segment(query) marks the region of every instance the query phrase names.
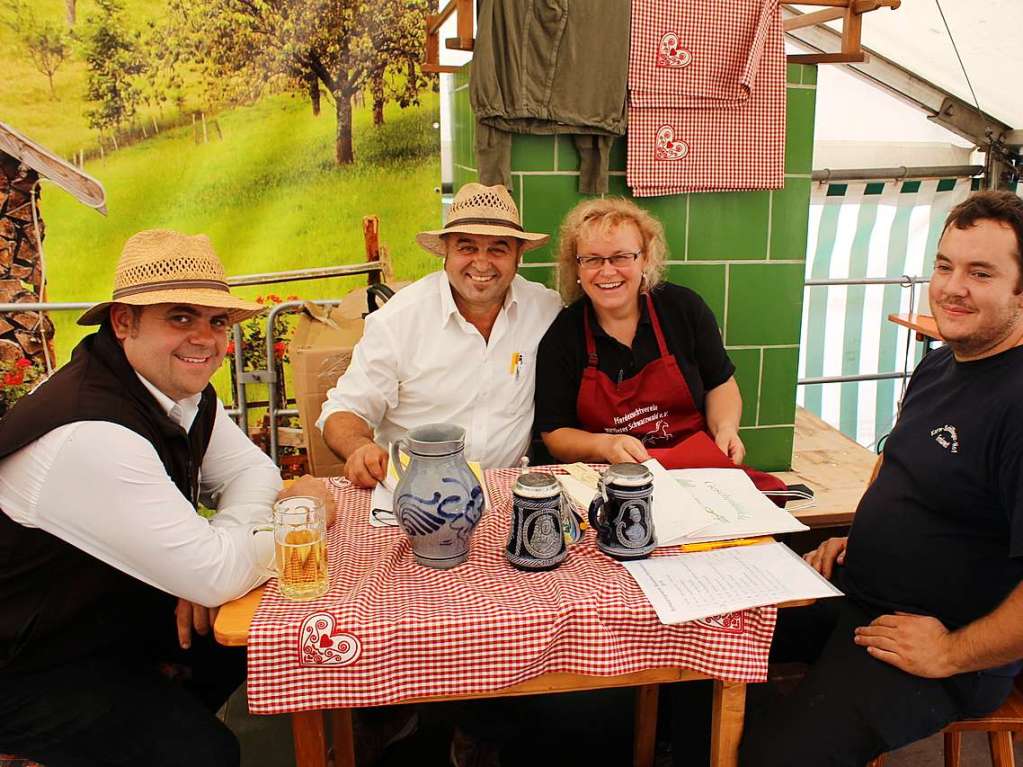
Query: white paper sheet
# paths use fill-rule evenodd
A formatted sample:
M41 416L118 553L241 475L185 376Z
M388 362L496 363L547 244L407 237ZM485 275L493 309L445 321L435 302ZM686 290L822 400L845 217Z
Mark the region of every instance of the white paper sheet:
M835 597L843 594L782 543L761 544L647 559L623 563L651 603L663 624L675 624L745 609L801 599Z
M585 483L568 475L556 475L557 479L566 493L575 505L580 511L581 516L585 519L587 516L590 503L597 493L596 487L592 487Z
M694 532L687 533L670 542L677 543L690 543L777 534L807 530L806 526L788 512L778 507L756 488L746 473L738 469L685 469L668 472L711 520L710 524ZM662 542L659 524L655 516L655 527L660 545L667 545L669 540Z
M658 547L676 545L688 536L704 529L716 521L697 500L692 493L681 485L666 468L655 459L650 459L642 463L653 473L654 489L652 512Z

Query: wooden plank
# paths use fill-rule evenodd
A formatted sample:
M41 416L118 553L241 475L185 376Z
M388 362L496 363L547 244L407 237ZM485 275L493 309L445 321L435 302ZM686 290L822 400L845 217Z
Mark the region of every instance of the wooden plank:
M246 646L248 642L249 628L254 615L262 598L265 586L259 586L240 598L231 601L220 607L214 625L214 636L219 643L226 646Z
M788 63L811 64L854 63L863 63L869 61L869 57L865 52L861 52L853 54L839 53L788 54L787 59Z
M862 23L863 18L862 14L856 12L853 6L849 6L846 10L843 22L842 47L842 53L850 55L858 54L862 52L861 47Z
M99 181L32 140L20 133L10 125L0 122L0 150L20 161L62 188L84 204L106 214L105 197L105 190Z
M788 18L783 21L783 28L785 32L792 30L825 23L829 21L840 19L845 15L846 11L841 8L829 8Z
M780 5L798 5L821 6L845 8L849 5L849 0L798 0L798 2L781 2Z
M634 767L653 767L655 759L656 733L658 714L658 685L644 685L636 688L636 694L634 710L634 739L633 762Z
M710 767L736 767L738 763L738 750L744 723L746 685L745 683L715 680L712 706L711 749Z
M296 767L327 767L327 754L323 716L323 711L311 711L293 712L292 717L292 727L294 743ZM344 767L354 767L354 757L351 764Z
M468 40L458 37L454 37L445 39L445 47L451 50L470 51L474 51L474 40L470 38Z
M932 315L913 313L903 314L893 313L888 315L888 320L896 324L913 330L924 337L940 341L942 338Z
M334 760L334 767L356 767L352 714L352 709L335 709L330 712Z

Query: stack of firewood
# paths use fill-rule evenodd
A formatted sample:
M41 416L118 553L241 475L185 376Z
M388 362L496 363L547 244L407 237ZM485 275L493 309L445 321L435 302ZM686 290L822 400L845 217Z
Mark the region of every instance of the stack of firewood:
M0 303L31 303L43 300L42 270L39 255L40 242L45 233L38 210L38 191L33 192L38 176L36 172L20 164L16 159L0 151ZM43 351L45 342L52 357L53 325L45 312L0 312L0 369L8 369L13 362L24 357L44 368ZM33 220L33 206L36 206L36 221Z

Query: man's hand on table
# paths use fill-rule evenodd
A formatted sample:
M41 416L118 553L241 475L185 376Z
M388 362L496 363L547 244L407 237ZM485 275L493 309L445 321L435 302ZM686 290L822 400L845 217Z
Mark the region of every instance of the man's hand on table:
M867 626L858 627L855 631L854 642L864 648L872 657L890 664L907 673L926 678L946 678L959 672L954 660L955 654L955 636L936 618L898 612L880 616Z
M824 577L830 581L833 573L835 564L844 565L848 537L837 537L826 540L816 549L803 555L804 560Z
M311 475L306 474L292 482L289 486L282 489L277 496L277 500L298 496L305 496L319 499L323 504L326 515L326 524L328 528L336 521L336 505L333 497L327 490L322 480Z
M200 635L204 636L208 634L215 621L219 607L209 608L179 597L175 612L178 638L181 649L190 649L193 628Z
M385 479L388 465L388 455L386 451L373 441L369 441L350 453L346 461L344 470L346 478L358 487L371 488Z

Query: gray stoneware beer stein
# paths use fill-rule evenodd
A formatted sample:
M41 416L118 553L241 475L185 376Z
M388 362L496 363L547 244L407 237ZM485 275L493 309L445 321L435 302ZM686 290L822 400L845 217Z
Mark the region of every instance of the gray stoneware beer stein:
M598 494L591 503L589 509L589 522L597 534L597 546L602 552L616 559L623 560L641 559L649 555L657 547L652 514L653 494L653 475L643 464L629 463L613 464L606 470L598 483Z
M404 438L391 445L391 458L399 479L394 495L394 510L398 524L409 537L416 563L438 569L454 568L468 558L470 538L484 511L484 497L481 486L464 458L464 428L451 424L428 424L410 430ZM411 458L407 468L402 467L399 450L404 450Z
M563 496L560 484L552 475L539 472L520 474L513 487L513 503L511 527L506 548L506 557L511 564L519 569L537 571L553 569L565 559L567 551L562 525Z

